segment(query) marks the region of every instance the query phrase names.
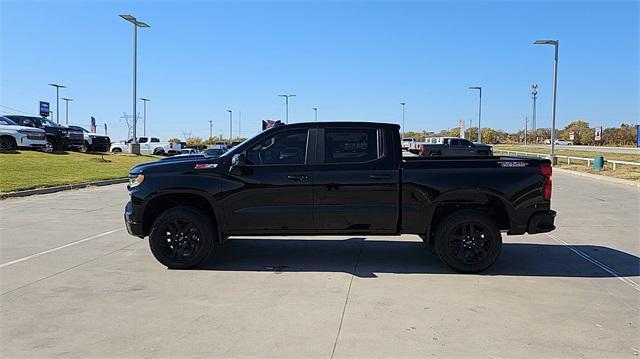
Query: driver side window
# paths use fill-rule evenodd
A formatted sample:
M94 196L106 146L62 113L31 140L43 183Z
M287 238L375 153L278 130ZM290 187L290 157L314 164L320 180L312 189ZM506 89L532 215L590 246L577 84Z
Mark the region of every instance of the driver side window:
M301 129L282 132L274 135L249 148L246 153L247 164L254 165L296 165L305 164L308 129Z

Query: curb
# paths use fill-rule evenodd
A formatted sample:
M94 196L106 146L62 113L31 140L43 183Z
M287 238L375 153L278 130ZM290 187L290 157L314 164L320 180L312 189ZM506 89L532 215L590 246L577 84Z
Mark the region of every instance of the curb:
M554 167L553 169L554 173L556 171L573 175L589 178L605 182L620 184L630 186L636 187L640 187L640 181L636 181L623 179L588 173L575 171Z
M48 194L63 191L76 189L80 189L92 186L104 186L108 185L124 183L128 182L128 178L120 178L118 179L104 180L85 183L65 185L43 188L19 191L11 192L0 192L0 200L10 198L31 196L33 195Z

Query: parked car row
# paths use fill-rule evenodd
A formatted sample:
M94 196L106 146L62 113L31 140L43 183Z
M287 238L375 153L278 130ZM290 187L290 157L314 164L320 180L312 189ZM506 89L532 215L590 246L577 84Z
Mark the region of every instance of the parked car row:
M5 116L0 116L0 150L3 152L14 151L18 149L28 149L41 150L45 152L72 150L83 152L91 151L100 152L104 152L109 150L111 140L108 136L92 133L85 129L79 126L69 126L55 123L52 121L42 117L18 115L7 115Z

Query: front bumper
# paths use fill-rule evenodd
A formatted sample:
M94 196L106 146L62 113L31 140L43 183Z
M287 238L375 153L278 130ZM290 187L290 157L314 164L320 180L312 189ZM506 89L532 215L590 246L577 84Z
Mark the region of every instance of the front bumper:
M144 227L142 222L136 222L133 218L133 206L131 200L125 205L124 219L126 228L129 234L140 237L140 238L144 238Z
M46 146L47 142L44 134L40 135L25 134L21 134L17 140L19 147L34 148L42 148Z
M548 210L541 212L537 212L531 216L529 220L527 233L531 234L549 232L555 229L554 221L556 216L556 212L552 210Z

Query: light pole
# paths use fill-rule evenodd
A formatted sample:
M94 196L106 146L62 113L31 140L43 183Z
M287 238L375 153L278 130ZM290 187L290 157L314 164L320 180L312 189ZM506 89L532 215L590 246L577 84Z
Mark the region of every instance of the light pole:
M402 107L402 135L404 138L405 132L405 108L406 102L402 101L404 102L400 102L400 103Z
M282 94L277 96L282 97L286 98L285 99L285 119L286 124L288 124L288 120L289 104L289 99L290 97L294 97L297 95L293 94Z
M140 154L140 150L139 145L137 139L137 135L136 131L137 125L136 92L137 88L137 28L140 27L145 28L149 28L150 26L143 22L139 21L134 17L130 15L120 15L120 17L133 24L133 90L132 99L133 113L133 134L132 132L133 139L130 148L130 152L136 154Z
M227 110L228 113L229 111L230 121L230 134L229 141L231 141L232 135L232 110Z
M317 122L318 118L318 109L317 107L313 107L314 113L315 122Z
M49 86L52 86L56 88L56 122L59 123L59 89L62 88L66 88L66 86L58 84L52 83L50 83Z
M538 85L533 83L531 92L532 96L533 104L532 123L532 130L534 130L535 132L536 126L536 103L538 91Z
M525 121L524 134L524 144L526 147L527 143L527 139L528 121L528 117L525 117Z
M556 106L557 84L558 53L559 41L557 40L536 40L533 44L544 45L554 45L554 67L553 90L552 113L551 145L551 150L550 154L552 163L554 165L556 164L555 151L555 141L556 119Z
M239 111L238 114L238 138L242 137L241 136L241 120L242 116L241 115L241 111Z
M73 99L69 98L63 98L61 99L65 101L65 113L66 111L65 118L65 124L68 125L68 106L69 101L73 101Z
M481 116L482 96L482 87L478 86L473 86L468 88L474 90L479 90L479 101L478 120L478 137L477 141L478 143L482 143L481 134Z
M209 138L211 141L212 135L212 131L213 121L211 120L209 120L210 134Z
M150 100L150 99L145 98L141 98L139 99L143 101L143 134L146 138L146 108L147 102L151 101Z

